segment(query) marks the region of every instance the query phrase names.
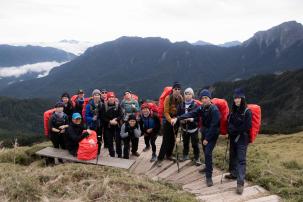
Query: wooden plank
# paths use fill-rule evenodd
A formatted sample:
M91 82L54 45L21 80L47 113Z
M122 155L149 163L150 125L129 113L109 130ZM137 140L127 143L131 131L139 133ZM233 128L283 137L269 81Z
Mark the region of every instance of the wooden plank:
M175 163L172 161L167 160L163 160L162 162L162 166L160 167L159 167L156 165L150 170L146 172L146 175L151 178L152 178L162 172L168 168L173 164Z
M262 187L258 186L254 186L250 187L244 188L244 191L242 195L237 194L235 190L231 191L228 191L220 193L210 195L206 195L198 196L197 199L201 201L210 202L239 202L251 199L260 197L265 195L266 191Z
M189 175L197 170L200 170L200 168L195 166L185 166L184 169L183 167L179 173L176 173L176 175L172 175L165 179L168 180L166 181L172 182L172 183L177 181L177 180Z
M131 166L135 161L134 160L122 159L118 158L106 157L102 156L102 151L101 153L98 160L98 164L96 160L96 159L86 161L82 160L79 160L75 157L70 154L69 154L67 150L58 149L50 147L47 147L35 153L37 154L37 155L49 157L64 159L69 161L81 163L90 164L95 164L99 165L108 166L126 169L129 169Z
M162 172L158 175L156 176L160 179L164 179L171 175L174 175L178 173L178 167L176 163L174 164L164 171ZM181 169L187 165L191 163L191 160L186 160L188 161L180 162L179 165L180 171L181 173Z
M279 196L275 195L269 195L271 196L267 196L255 199L248 200L247 202L277 202L281 201L281 198Z

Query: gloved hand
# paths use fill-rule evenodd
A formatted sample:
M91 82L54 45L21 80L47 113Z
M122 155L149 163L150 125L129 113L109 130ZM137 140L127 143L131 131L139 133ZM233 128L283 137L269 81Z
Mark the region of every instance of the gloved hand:
M82 137L85 138L89 136L89 133L88 132L84 132L83 134L82 132Z

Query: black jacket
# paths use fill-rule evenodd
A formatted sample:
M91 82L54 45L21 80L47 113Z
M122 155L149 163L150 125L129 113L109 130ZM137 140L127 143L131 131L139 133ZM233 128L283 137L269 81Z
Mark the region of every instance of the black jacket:
M64 112L68 117L69 121L73 120L72 119L72 115L74 111L73 107L71 102L69 101L65 107L64 105Z
M79 142L84 138L82 134L82 133L84 129L82 125L81 124L79 125L73 123L72 122L68 128L67 127L66 136L66 146L69 151L72 155L76 156L79 145Z
M111 119L117 118L118 123L122 120L123 116L122 108L119 106L121 105L113 104L112 105L107 102L105 102L102 106L99 112L99 116L101 120L102 124L104 128L111 128L110 124L109 123ZM120 126L115 126L118 127Z
M188 122L187 125L188 124L187 128L188 130L192 130L198 128L198 125L199 117L194 117L194 121L192 122ZM178 116L180 116L184 114L185 114L185 102L183 102L180 106L179 104L178 111ZM189 107L188 108L188 112L194 111L194 110L199 107L198 106L194 100L193 99ZM186 124L182 124L181 125L183 129L186 129Z
M69 121L67 116L65 113L61 118L56 115L55 112L54 112L51 117L49 121L49 123L50 135L54 135L59 134L53 131L52 132L52 128L54 128L60 130L59 127L63 125L68 125L69 123Z
M246 108L245 110L241 110L238 108L237 108L231 112L228 117L228 133L231 135L241 135L245 133L248 134L252 126L252 113L250 109Z

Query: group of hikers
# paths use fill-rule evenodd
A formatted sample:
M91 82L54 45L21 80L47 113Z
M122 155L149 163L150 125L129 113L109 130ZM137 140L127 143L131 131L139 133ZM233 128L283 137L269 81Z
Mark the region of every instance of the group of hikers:
M100 153L101 143L107 148L111 157L115 157L128 159L130 155L139 156L138 149L139 138L143 136L146 145L142 152L148 151L151 146L152 152L151 162L155 162L157 166L161 167L164 159L175 161L177 160L173 155L178 132L182 135L183 143L183 156L178 160L182 161L190 160L189 153L189 146L191 141L194 157L194 165L199 166L202 164L200 158L199 139L201 139L205 163L205 168L200 171L205 173L207 186L213 186L212 176L213 170L213 151L220 133L220 113L218 107L212 103L212 97L211 93L207 88L200 91L198 96L199 103L194 99L195 95L193 88L186 88L182 94L180 82L174 82L172 86L172 90L169 95L165 97L163 105L163 117L159 118L158 114L153 111L150 104L146 102L139 102L132 97L132 92L128 90L124 92L124 97L120 103L114 92L109 92L105 89L101 90L95 89L92 93L91 98L86 104L84 90L79 90L73 102L68 93L62 94L60 101L56 103L55 110L51 116L49 122L49 126L50 132L49 137L55 148L67 149L72 155L76 156L78 148L79 142L90 135L94 130L97 134L98 140L98 154ZM226 179L237 179L237 194L243 194L246 165L246 152L250 139L249 135L252 125L252 114L246 103L245 95L242 89L235 89L233 98L232 107L228 117L227 124L228 138L230 142L230 152L229 175L225 175ZM156 152L156 140L162 126L163 130L163 138L160 150L157 156ZM201 133L201 138L199 138L199 129Z

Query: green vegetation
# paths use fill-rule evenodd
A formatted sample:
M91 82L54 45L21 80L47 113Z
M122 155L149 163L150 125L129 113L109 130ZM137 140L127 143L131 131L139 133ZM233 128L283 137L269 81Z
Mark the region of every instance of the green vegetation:
M49 100L41 99L30 99L22 100L4 97L0 97L0 143L7 147L11 146L16 137L19 145L29 145L33 143L38 142L45 140L45 138L42 133L43 133L43 115L44 111L45 111L53 106L53 102Z
M34 152L48 145L48 142L28 147L21 147L9 149L4 149L0 150L0 201L39 201L43 200L56 201L74 200L77 201L174 201L178 202L189 201L196 201L195 196L183 191L181 187L166 183L153 181L142 176L138 176L131 174L127 171L121 169L117 169L92 165L88 165L72 163L67 163L54 166L50 166L46 167L44 161L34 156Z

